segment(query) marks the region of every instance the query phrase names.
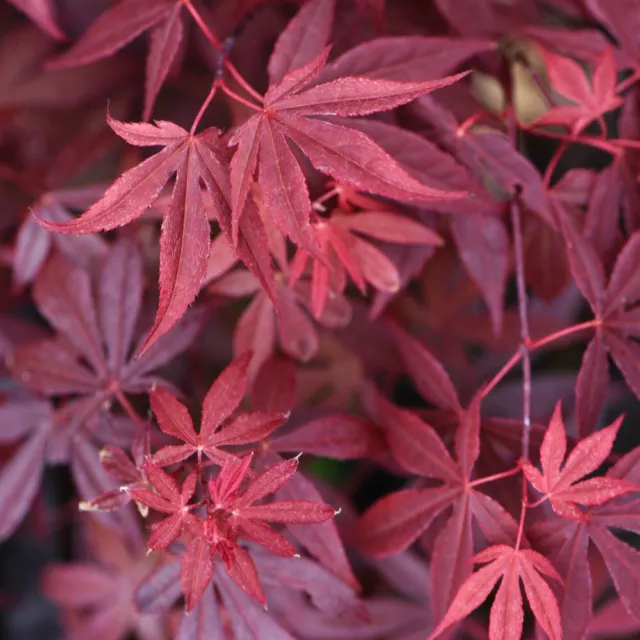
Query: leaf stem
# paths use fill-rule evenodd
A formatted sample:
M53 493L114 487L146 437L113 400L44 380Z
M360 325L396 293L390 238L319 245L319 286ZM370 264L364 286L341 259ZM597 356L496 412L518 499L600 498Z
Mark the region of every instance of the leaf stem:
M225 93L230 97L240 103L256 111L261 112L263 108L247 100L232 90L224 83L221 86L224 93Z
M198 26L207 39L216 50L222 50L222 45L207 26L199 12L194 7L191 0L182 0L184 5L187 9Z
M201 106L194 120L190 130L190 135L193 136L197 127L201 120L206 110L210 104L214 97L220 84L219 80L215 79L213 83L210 91L205 100Z
M259 103L263 104L264 97L253 88L241 74L233 64L227 59L224 64L227 69L231 75L238 83L252 98L256 99Z
M184 4L196 23L207 39L217 51L223 51L224 47L211 31L204 21L202 17L192 4L191 0L182 0ZM263 102L263 96L258 93L246 80L233 64L229 60L225 58L224 65L232 76L245 91L252 97L260 102Z
M543 179L543 184L546 190L549 187L552 176L561 158L566 151L570 143L569 140L562 140L556 148L546 168Z
M528 506L527 501L523 499L521 507L521 511L518 526L518 531L516 540L514 550L518 551L520 547L522 540L524 529L524 523ZM523 478L523 491L526 491L526 479Z
M130 403L123 391L119 387L114 390L114 394L120 404L127 414L131 419L140 429L146 429L146 424L138 414Z
M522 129L528 133L552 139L561 140L594 147L604 151L614 156L619 156L621 152L612 141L604 140L602 138L591 136L576 137L569 134L552 132L542 129L531 127L522 127ZM615 140L620 146L624 146L619 140ZM630 143L625 146L633 146Z
M600 322L596 319L571 326L549 335L529 344L529 352L532 352L551 343L584 330L597 327ZM483 398L487 396L520 360L522 356L522 352L520 350L515 353L512 356L498 372L484 387L480 393Z
M547 497L546 495L541 497L541 498L534 502L530 502L526 504L526 507L530 509L540 506L548 500L548 495Z
M477 479L471 482L469 486L474 487L491 482L495 481L515 475L521 471L521 467L517 466L507 471L495 474L485 477Z
M530 351L540 348L549 344L550 343L578 332L586 329L597 328L601 322L597 319L592 319L594 320L587 321L571 326L549 335L541 339L530 344Z
M480 110L472 114L465 120L459 124L455 131L455 135L459 138L464 137L470 128L479 120L486 115L491 115L488 111L484 110Z
M636 69L630 76L623 80L616 86L615 90L617 94L619 94L626 90L634 84L640 79L640 72Z

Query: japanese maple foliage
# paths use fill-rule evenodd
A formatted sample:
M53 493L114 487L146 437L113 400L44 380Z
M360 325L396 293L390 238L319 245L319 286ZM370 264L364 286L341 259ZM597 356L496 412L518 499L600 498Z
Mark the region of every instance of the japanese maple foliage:
M640 49L638 0L0 0L0 591L0 630L3 638L278 640L434 640L441 637L566 639L636 637L640 631L640 416ZM50 604L33 616L36 589Z

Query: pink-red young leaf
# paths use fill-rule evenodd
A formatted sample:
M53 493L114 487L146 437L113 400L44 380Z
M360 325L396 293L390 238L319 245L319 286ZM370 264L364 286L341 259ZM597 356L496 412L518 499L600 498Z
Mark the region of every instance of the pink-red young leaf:
M476 555L475 562L488 564L470 576L462 586L444 617L430 636L432 640L454 623L464 618L483 603L501 577L502 581L491 609L489 631L490 640L502 638L519 638L521 634L524 616L520 591L520 580L522 581L528 601L539 624L552 640L562 640L561 618L556 598L542 575L561 581L560 577L548 560L536 552L528 549L517 550L504 545L495 545Z
M550 499L553 509L558 513L567 517L580 519L581 513L575 505L580 504L584 505L601 504L616 497L626 494L637 489L633 483L608 477L599 477L577 482L583 477L595 471L609 456L622 421L622 417L606 428L581 439L568 456L561 469L566 449L566 436L558 402L544 438L541 449L542 474L529 462L523 463L523 470L527 478L535 488Z

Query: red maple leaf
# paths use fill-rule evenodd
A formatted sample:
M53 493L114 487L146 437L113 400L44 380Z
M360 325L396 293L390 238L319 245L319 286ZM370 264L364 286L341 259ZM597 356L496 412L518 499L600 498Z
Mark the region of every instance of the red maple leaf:
M291 543L268 527L267 522L306 524L319 523L330 519L336 514L335 510L327 505L317 502L300 500L278 501L265 504L254 504L279 489L296 473L298 462L297 458L280 462L266 470L250 482L243 491L239 488L249 469L253 456L249 455L241 461L230 461L225 464L216 478L209 481L208 488L212 503L210 508L214 513L220 509L228 511L230 515L225 524L232 538L243 537L264 546L273 553L287 557L295 556L295 549Z
M353 215L335 209L330 217L317 219L312 224L321 252L328 266L300 247L291 265L290 283L294 284L302 274L310 258L314 258L311 273L311 307L315 317L319 318L323 314L328 296L342 295L346 286L346 272L350 276L364 295L367 282L380 291L395 292L400 288L400 275L394 264L382 251L369 241L362 239L359 235L396 244L437 246L443 243L440 237L428 228L407 217L391 211L367 211Z
M298 464L297 458L278 463L253 479L244 488L240 487L247 476L253 456L249 455L243 459L232 459L224 463L216 478L208 481L208 499L205 516L191 527L194 533L181 559L181 580L189 611L193 609L204 593L213 575L214 556L219 555L228 574L238 586L253 598L265 605L265 599L255 565L248 551L238 543L241 539L253 541L265 547L273 553L286 557L294 557L296 548L283 536L272 529L266 522L309 524L326 522L336 514L335 510L326 504L307 501L282 501L263 504L255 504L284 485L296 471ZM181 506L182 512L189 507Z
M531 527L528 533L537 546L552 562L564 579L564 589L560 596L563 629L567 638L581 637L593 616L592 602L597 593L597 586L601 573L598 568L598 563L590 561L589 554L590 541L597 549L612 580L621 602L626 611L637 619L640 619L640 604L636 596L640 583L640 553L633 547L619 538L614 531L627 530L635 533L639 532L640 501L637 496L640 491L640 478L638 462L640 455L640 448L636 447L622 458L602 477L596 479L609 481L613 487L628 485L635 487L636 496L626 495L584 508L579 517L549 517L542 519ZM606 445L607 433L601 441L595 441L596 447ZM576 445L576 450L584 440Z
M213 383L203 401L201 426L200 431L196 432L186 407L179 402L172 393L164 389L154 389L150 394L151 407L163 432L182 441L184 445L169 445L156 452L153 457L154 463L165 466L182 461L197 453L199 465L204 454L218 465L234 457L219 448L224 446L249 444L265 438L286 420L287 414L275 412L265 412L243 413L233 419L228 421L241 402L246 389L248 369L252 356L249 351L233 361Z
M141 216L157 198L172 175L176 174L171 200L162 225L160 271L160 299L155 323L140 352L145 351L180 319L197 294L206 273L210 244L210 228L200 184L204 184L215 216L223 229L228 230L228 204L229 188L227 163L218 130L210 128L197 136L170 122L162 121L155 124L119 122L107 114L107 121L114 131L129 143L136 146L160 146L164 149L121 175L98 202L93 205L78 219L62 224L39 220L45 228L58 232L89 234L122 226ZM257 273L265 287L269 289L270 267L259 258L260 248L254 253L250 247L258 238L252 215L249 211L242 228L243 236L238 255Z
M607 131L602 118L604 114L617 108L622 104L623 100L616 92L616 67L612 49L607 48L593 71L593 75L590 84L582 67L569 58L543 49L543 54L552 88L576 104L572 105L552 105L549 110L534 122L533 126L552 125L564 125L571 129L573 135L577 135L589 124L595 120L599 122L603 133Z
M3 425L0 441L4 444L20 442L10 459L4 464L0 473L0 506L4 515L0 524L0 540L10 536L26 515L41 485L45 468L50 465L68 464L81 499L90 500L99 494L107 493L112 495L118 491L118 486L99 464L98 449L96 434L100 426L96 417L86 418L85 414L86 408L82 400L72 401L55 409L50 402L22 391L6 398L0 409L0 419ZM132 511L121 511L103 515L104 523L118 530L129 539L136 541L140 535ZM127 501L117 501L117 506L123 506Z
M352 535L357 546L367 554L384 557L402 550L419 538L440 514L449 514L437 531L433 551L432 578L433 592L432 607L436 616L442 616L458 588L470 571L470 561L473 551L473 521L491 543L512 544L516 539L517 525L512 516L492 498L476 489L471 478L480 450L480 419L478 398L474 399L468 409L457 408L458 420L455 443L457 461L450 456L444 444L433 428L412 412L393 405L375 391L368 401L370 410L382 427L395 460L409 473L439 480L442 485L403 489L382 497L362 515ZM441 375L438 382L433 370L427 374L443 388L449 380Z
M186 478L180 490L172 477L150 461L144 465L145 473L155 492L143 488L127 487L125 491L137 502L169 516L152 526L152 534L148 542L149 549L156 551L165 549L182 534L183 528L187 527L196 528L196 518L190 513L193 508L189 503L193 496L196 486L197 475L193 473Z
M567 444L560 403L556 406L540 450L541 456L542 474L528 461L522 465L524 474L534 487L549 499L554 510L561 515L578 519L583 518L583 513L576 505L597 505L640 489L632 483L608 477L597 477L579 481L585 476L597 470L609 455L623 418L621 417L608 427L580 440L564 462Z
M12 375L30 389L48 396L81 395L83 409L78 416L79 423L117 399L125 406L124 392L139 393L162 381L152 375L153 371L187 348L199 331L201 320L194 314L137 359L133 347L142 300L142 266L140 253L132 242L124 239L113 247L103 263L98 286L93 286L90 272L73 266L60 256L55 256L37 278L34 288L34 297L39 310L59 334L54 338L29 344L12 352L7 363Z
M117 489L110 490L92 499L80 502L79 507L80 511L110 511L120 508L131 501L130 489L146 489L149 483L143 467L149 449L148 434L148 429L146 433L138 434L134 440L132 447L134 463L121 448L113 445L107 445L100 450L99 457L101 466L108 474L122 483ZM139 510L145 518L148 513L148 508L140 503L138 505Z
M561 219L566 242L570 268L576 283L594 314L596 321L596 331L584 354L576 386L577 409L581 433L588 433L592 431L604 402L609 378L607 353L621 372L629 388L640 398L640 346L632 339L640 335L637 303L640 299L640 280L638 276L637 261L640 254L640 234L633 233L618 255L607 283L604 266L590 241L579 232L574 221L566 214Z
M491 608L489 631L489 640L496 640L507 637L517 638L522 636L524 616L523 604L520 586L521 581L527 598L536 619L551 640L562 640L562 630L560 614L557 601L551 589L542 576L547 576L561 583L561 578L551 563L542 555L530 549L517 549L504 545L498 545L487 548L473 558L474 563L486 564L467 579L461 587L444 617L429 637L431 639L435 638L451 625L464 618L485 601L500 579L502 580Z
M256 172L267 212L283 233L312 253L316 252L309 224L311 205L304 176L288 141L298 146L317 169L357 188L396 199L448 199L462 196L462 193L448 192L428 187L414 179L368 137L350 128L332 123L321 116L354 116L392 109L438 88L455 82L465 74L453 76L437 81L406 83L357 77L344 77L325 84L313 84L325 64L328 51L324 51L304 66L289 73L277 84L272 84L265 95L263 109L238 128L229 142L237 147L231 165L232 202L234 237Z
M144 121L150 117L157 95L168 76L181 48L184 29L182 17L182 10L187 3L180 0L159 0L152 2L145 0L121 0L103 12L100 16L68 51L50 61L47 66L52 69L62 69L85 65L111 56L148 29L152 29L147 62L145 92Z
M166 612L141 612L136 606L134 595L139 583L162 564L158 558L145 555L143 548L130 547L114 532L99 525L94 521L88 520L85 525L84 532L88 542L89 557L69 564L55 563L48 565L41 576L41 586L46 597L61 609L66 638L111 638L115 640L124 640L133 632L145 638L160 638L164 636L166 623Z
M311 560L303 557L289 558L279 557L261 549L252 547L251 556L258 570L270 608L269 613L257 602L240 589L226 573L220 560L216 559L211 583L191 613L186 611L181 616L178 633L197 638L211 638L212 632L222 634L223 621L227 621L233 633L240 638L249 631L256 640L269 640L275 637L290 638L291 630L297 628L301 622L317 621L319 628L336 619L344 620L346 626L361 624L365 616L362 603L357 597L353 589ZM144 578L137 588L136 603L141 613L162 613L169 610L181 594L180 561L163 564ZM289 610L303 614L296 624L290 620ZM295 608L281 607L282 602L296 603Z

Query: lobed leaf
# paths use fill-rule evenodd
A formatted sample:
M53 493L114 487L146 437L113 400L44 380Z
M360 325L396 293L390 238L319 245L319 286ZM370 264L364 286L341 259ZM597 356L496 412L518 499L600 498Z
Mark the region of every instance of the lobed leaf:
M304 5L281 33L276 43L268 64L269 79L271 84L279 84L287 74L306 65L323 52L328 43L334 15L334 0L312 0Z
M110 56L130 42L147 29L153 26L169 14L176 0L160 0L150 3L145 0L120 0L116 4L106 11L92 24L78 41L68 51L49 62L50 68L55 69L84 65L106 57Z
M362 552L375 557L386 557L404 550L418 538L438 515L451 504L457 492L447 487L426 490L404 489L387 495L380 499L361 516L352 535L353 542Z

